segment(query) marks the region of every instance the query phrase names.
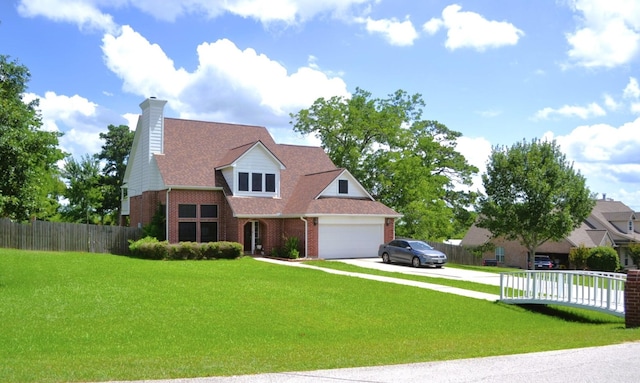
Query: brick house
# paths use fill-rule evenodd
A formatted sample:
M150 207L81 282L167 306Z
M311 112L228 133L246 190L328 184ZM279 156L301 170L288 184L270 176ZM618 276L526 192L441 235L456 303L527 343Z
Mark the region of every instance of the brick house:
M166 238L172 243L183 241L209 242L214 241L232 241L242 243L246 253L262 252L269 254L276 248L282 248L287 237L298 237L302 257L336 258L376 256L378 245L394 238L394 222L400 215L392 209L376 201L346 169L337 168L321 147L276 144L265 127L164 118L165 100L149 98L140 104L143 113L139 117L124 179L122 206L123 222L127 217L131 226L145 226L159 211L164 217Z
M622 267L628 268L634 265L627 251L629 244L634 243L640 243L640 213L636 212L621 202L604 198L597 200L591 213L581 225L562 240L557 242L547 241L536 250L536 255L547 255L559 265L569 268L569 253L571 249L583 245L588 248L600 246L611 246L615 248L619 256ZM511 266L526 269L528 261L528 250L517 241L508 241L502 238L492 239L489 231L474 225L468 230L460 245L472 247L483 245L489 240L493 244L494 249L483 253L483 259L497 259L500 265Z

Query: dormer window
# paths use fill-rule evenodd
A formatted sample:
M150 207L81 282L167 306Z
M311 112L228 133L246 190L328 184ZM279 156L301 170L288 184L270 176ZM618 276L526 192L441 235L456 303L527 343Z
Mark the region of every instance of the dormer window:
M631 219L628 223L628 233L633 233L634 229L634 223Z
M338 183L338 193L341 194L347 194L349 193L348 188L348 180L339 180Z
M238 172L238 190L244 192L250 192L248 191L259 193L263 192L272 193L276 193L276 174L272 173L260 173Z

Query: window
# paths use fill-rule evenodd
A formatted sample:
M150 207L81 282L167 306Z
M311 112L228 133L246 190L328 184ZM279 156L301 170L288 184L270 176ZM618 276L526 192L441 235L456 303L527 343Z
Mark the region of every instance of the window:
M210 242L218 242L217 227L217 222L200 222L200 231L201 241L199 241L203 243Z
M200 208L200 218L217 218L218 214L217 207L217 205L201 205Z
M178 208L178 214L179 218L196 218L196 205L194 204L180 204Z
M239 176L238 190L243 191L249 191L249 173L245 172L241 172L240 171Z
M251 190L255 192L261 192L262 190L262 173L252 173L252 175L251 179L252 183Z
M634 223L631 219L628 223L628 233L633 233L634 229Z
M185 241L196 242L196 222L179 222L178 231L178 239L180 242Z
M504 263L504 248L502 247L496 247L495 250L495 257L498 262L503 263Z
M348 181L346 180L339 180L338 189L339 194L348 194Z
M275 174L265 174L265 191L268 192L275 192L276 190L276 179Z

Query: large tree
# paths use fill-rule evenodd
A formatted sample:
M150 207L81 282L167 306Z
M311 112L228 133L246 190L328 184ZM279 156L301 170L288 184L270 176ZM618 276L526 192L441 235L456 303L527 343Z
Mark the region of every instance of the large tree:
M37 111L38 99L26 103L23 98L30 76L28 69L15 61L9 61L9 57L0 54L0 216L23 221L32 218L44 218L52 213L51 206L55 204L52 193L58 181L56 163L65 157L58 147L58 138L62 134L55 132L41 131L41 119Z
M472 175L478 171L456 150L456 139L462 135L435 121L422 119L422 109L426 105L419 94L410 95L400 89L384 99L372 97L371 93L358 88L350 98L337 97L317 99L310 108L291 115L294 130L303 134L313 134L321 140L323 147L336 166L348 169L376 199L388 205L403 215L396 228L398 235L435 240L449 238L463 227L469 227L473 218L465 208L474 202L475 194L454 189L456 185L470 185Z
M98 155L99 159L104 161L104 166L102 170L103 197L102 206L99 212L105 221L112 224L118 224L121 199L121 187L135 133L129 129L127 125L118 125L120 126L108 125L108 133L100 133L100 138L105 141L101 151Z
M101 182L99 159L95 156L85 154L78 163L72 156L68 158L64 167L62 174L67 183L67 187L64 195L68 201L68 205L64 206L61 213L64 220L69 222L84 223L98 223L101 219L99 212L101 208L103 200L103 188Z
M486 173L481 176L486 194L478 198L476 209L479 215L477 225L489 230L494 238L501 237L511 240L517 240L528 249L530 257L530 268L534 267L533 261L537 248L545 242L561 240L582 223L591 212L595 204L595 199L586 186L586 180L566 159L556 142L539 141L535 139L530 142L522 141L510 147L498 146L493 148L488 164Z

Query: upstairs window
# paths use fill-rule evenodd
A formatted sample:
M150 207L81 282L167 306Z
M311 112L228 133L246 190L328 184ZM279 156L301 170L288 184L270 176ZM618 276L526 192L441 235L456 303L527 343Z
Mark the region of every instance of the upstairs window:
M348 181L346 180L339 180L338 183L338 190L339 194L348 194Z
M265 174L265 191L268 192L275 192L276 190L276 179L275 174Z
M255 192L261 192L262 190L262 173L252 173L252 185L251 190Z
M239 173L238 186L238 190L243 191L249 191L249 173L245 172L241 172Z
M258 192L275 193L277 189L276 180L276 174L272 173L260 173L238 172L238 191L245 192Z
M633 233L634 229L634 223L631 219L628 223L628 233Z

